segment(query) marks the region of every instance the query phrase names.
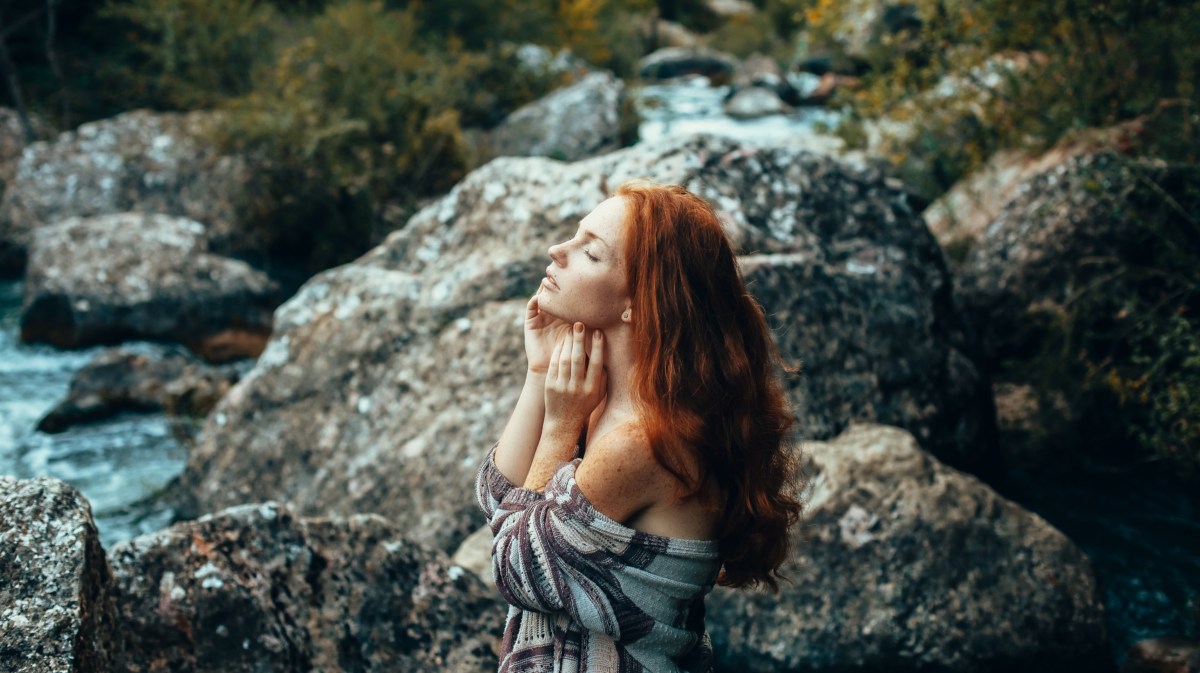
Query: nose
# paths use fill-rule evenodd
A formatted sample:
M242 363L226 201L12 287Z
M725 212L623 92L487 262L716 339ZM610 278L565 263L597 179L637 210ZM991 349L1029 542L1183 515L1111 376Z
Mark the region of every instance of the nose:
M564 244L560 243L560 244L551 245L548 250L549 255L553 261L561 266L565 264L565 253Z

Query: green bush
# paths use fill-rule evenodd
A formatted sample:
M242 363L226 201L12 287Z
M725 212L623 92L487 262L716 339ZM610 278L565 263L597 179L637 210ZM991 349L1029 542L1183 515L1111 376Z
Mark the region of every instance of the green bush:
M124 49L120 58L108 61L105 75L113 87L124 92L134 104L148 104L153 107L183 110L212 107L231 97L247 93L252 87L251 74L263 55L271 53L274 37L271 28L276 18L272 5L252 0L126 0L119 2L109 1L100 12L100 18L112 21L114 29L125 34Z
M1099 4L1068 0L1029 2L1022 0L919 0L914 3L921 26L916 32L885 36L866 55L869 67L861 88L840 98L860 121L890 118L912 127L881 150L898 166L909 163L930 182L923 195L934 198L998 149L1019 146L1044 148L1081 129L1108 126L1146 114L1166 99L1200 100L1197 84L1200 70L1200 3L1148 3L1137 0L1116 0ZM834 0L809 0L805 29L814 42L826 41L853 18L837 11ZM1170 141L1153 150L1172 160L1197 161L1197 145Z

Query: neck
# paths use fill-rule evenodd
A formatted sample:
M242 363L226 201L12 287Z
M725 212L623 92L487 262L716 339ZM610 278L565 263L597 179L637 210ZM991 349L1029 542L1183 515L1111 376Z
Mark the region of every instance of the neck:
M632 395L631 380L634 363L634 351L632 345L632 331L626 324L618 328L605 331L606 348L605 353L605 368L607 372L607 390L603 408L598 424L603 424L610 420L618 420L632 419L637 415Z

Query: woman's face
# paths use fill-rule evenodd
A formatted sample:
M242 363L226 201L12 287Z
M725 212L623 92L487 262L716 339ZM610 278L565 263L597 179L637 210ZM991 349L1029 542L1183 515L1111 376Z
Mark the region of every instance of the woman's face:
M621 256L624 245L624 226L626 206L622 198L614 197L603 202L582 220L574 237L549 248L551 262L539 291L539 309L568 322L582 322L590 328L605 329L620 322L622 313L629 305L625 263Z

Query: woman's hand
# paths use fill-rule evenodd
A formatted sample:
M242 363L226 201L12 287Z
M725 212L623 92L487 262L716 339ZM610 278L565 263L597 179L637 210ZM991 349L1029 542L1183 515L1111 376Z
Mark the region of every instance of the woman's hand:
M564 321L541 311L539 307L539 298L536 294L528 301L524 327L525 348L529 371L546 375L554 348L564 337L570 335L571 325Z
M550 359L545 386L546 424L555 431L577 436L592 412L605 396L607 380L604 365L603 334L598 330L593 330L590 338L585 339L586 330L583 323L575 323L573 330L565 334L555 347Z

